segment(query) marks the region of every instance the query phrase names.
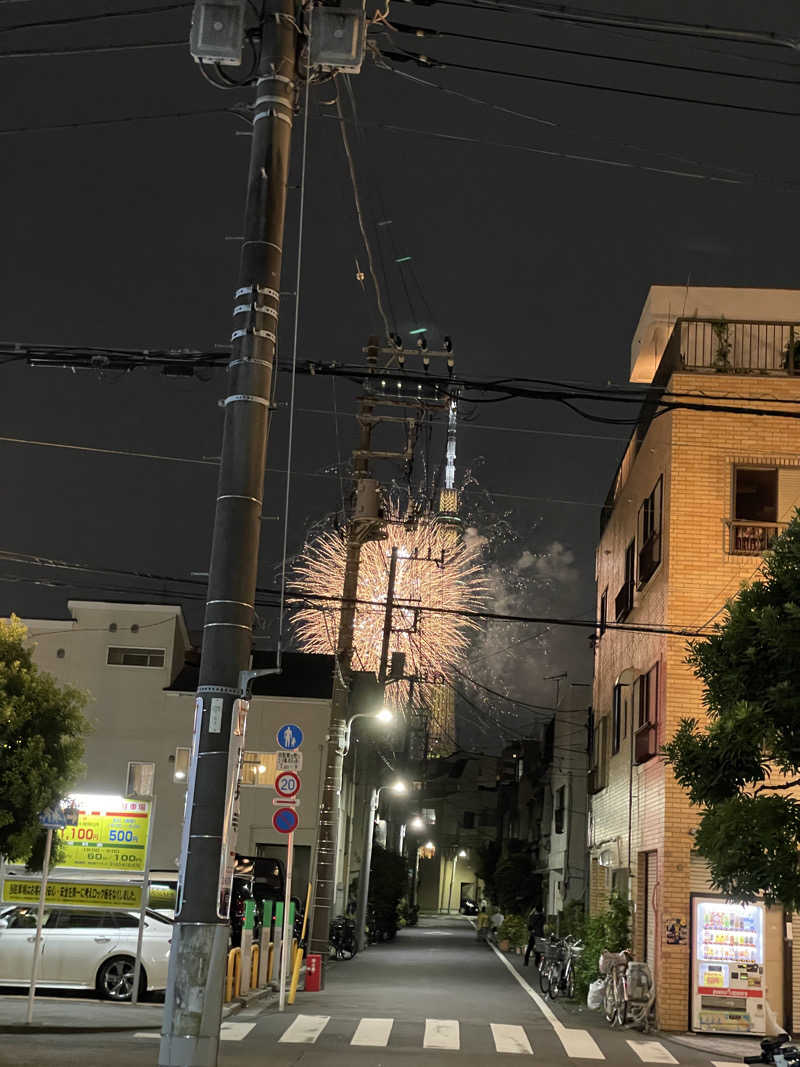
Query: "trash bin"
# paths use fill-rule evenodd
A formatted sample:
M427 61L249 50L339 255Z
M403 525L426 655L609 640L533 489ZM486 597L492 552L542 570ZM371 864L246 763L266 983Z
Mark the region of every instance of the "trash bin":
M322 958L320 954L308 954L306 958L306 970L304 986L304 990L308 992L319 992L321 979L321 966Z

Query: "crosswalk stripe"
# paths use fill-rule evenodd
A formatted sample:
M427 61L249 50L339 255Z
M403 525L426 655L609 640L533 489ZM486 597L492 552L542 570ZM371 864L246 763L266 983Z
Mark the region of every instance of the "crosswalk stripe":
M459 1022L455 1020L426 1019L423 1047L430 1048L458 1050L460 1046L460 1035Z
M502 1024L491 1023L490 1025L495 1045L495 1049L499 1053L534 1054L524 1028L518 1025Z
M711 1061L711 1067L741 1067L741 1062L729 1061Z
M302 1015L296 1017L279 1039L280 1043L314 1043L322 1032L329 1021L330 1016Z
M675 1064L679 1063L663 1045L655 1041L641 1041L627 1040L627 1043L638 1056L641 1061L647 1063Z
M351 1041L351 1045L378 1047L385 1047L388 1043L394 1021L393 1018L362 1018L359 1023Z
M223 1041L242 1041L254 1028L256 1023L238 1022L222 1022L220 1030L220 1039Z

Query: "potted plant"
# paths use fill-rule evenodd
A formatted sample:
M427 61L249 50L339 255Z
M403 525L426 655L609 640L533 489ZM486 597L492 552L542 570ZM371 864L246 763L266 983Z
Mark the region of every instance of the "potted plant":
M792 373L800 372L800 337L792 330L783 350L783 357L782 368Z
M505 918L498 931L498 947L505 952L521 949L527 943L528 937L527 924L525 918L519 915L510 915Z

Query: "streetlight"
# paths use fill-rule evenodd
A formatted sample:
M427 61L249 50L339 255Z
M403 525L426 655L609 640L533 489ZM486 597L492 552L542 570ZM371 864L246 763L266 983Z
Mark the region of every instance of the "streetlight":
M364 717L372 718L383 724L391 723L394 719L394 714L388 707L384 707L376 712L364 712L356 713L347 720L345 731L344 741L342 749L342 755L346 756L349 751L351 738L351 732L352 724L357 718Z
M423 820L420 816L415 816L409 824L410 828L415 831L421 831L425 828L425 824Z
M365 829L364 842L362 852L361 873L359 880L357 906L355 919L357 948L361 950L364 946L371 862L375 818L377 813L380 793L386 788L396 795L408 794L408 785L402 779L398 779L393 782L376 788L372 790Z
M450 913L451 909L452 893L458 858L467 858L467 853L464 849L460 849L454 856L451 872L451 876L448 897L448 905L447 912Z

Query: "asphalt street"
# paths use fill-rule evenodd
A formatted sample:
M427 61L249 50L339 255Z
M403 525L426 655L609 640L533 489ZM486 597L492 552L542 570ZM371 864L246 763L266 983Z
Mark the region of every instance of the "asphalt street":
M612 1031L599 1014L546 1002L539 996L532 969L522 969L520 957L505 957L477 940L473 929L462 917L423 919L417 928L402 930L394 942L374 947L354 960L331 965L326 991L298 995L296 1005L282 1014L256 1001L223 1023L220 1067L294 1067L457 1067L499 1063L511 1055L531 1056L544 1067L603 1061L615 1066L676 1063L692 1067L732 1067L752 1050L752 1041L726 1043L734 1052L699 1049L661 1035L643 1035L633 1031ZM140 1067L157 1064L158 1030L153 1029L121 1034L2 1035L0 1063L23 1067L38 1065Z

